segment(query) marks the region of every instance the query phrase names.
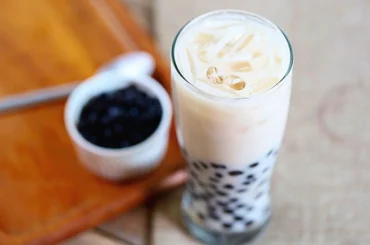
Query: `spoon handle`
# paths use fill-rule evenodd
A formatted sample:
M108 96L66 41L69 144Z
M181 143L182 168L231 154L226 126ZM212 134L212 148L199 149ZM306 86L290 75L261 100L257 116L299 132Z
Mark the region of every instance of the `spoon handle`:
M80 82L73 82L71 83L65 84L48 88L40 89L34 91L8 96L0 99L0 113L8 112L14 110L36 105L42 103L49 102L66 98Z

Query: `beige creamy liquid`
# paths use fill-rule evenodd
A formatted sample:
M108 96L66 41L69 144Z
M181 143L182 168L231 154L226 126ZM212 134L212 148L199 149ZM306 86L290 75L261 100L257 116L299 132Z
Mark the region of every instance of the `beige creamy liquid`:
M289 48L285 39L278 29L231 14L225 14L206 18L184 30L178 41L175 52L175 58L180 71L183 75L192 85L185 83L178 74L174 74L174 89L176 98L179 129L182 142L190 155L201 159L235 165L242 164L251 161L265 153L269 148L279 146L282 137L287 117L290 94L291 81L291 75L285 78L286 80L270 91L256 97L252 96L264 92L278 83L283 77L288 69L290 58ZM207 70L211 67L217 67L219 76L226 77L234 74L247 84L243 90L236 90L225 84L216 84L207 79ZM234 98L234 100L220 99L211 99L199 93L196 88L206 93L222 98ZM237 98L244 98L252 95L250 99L235 100Z

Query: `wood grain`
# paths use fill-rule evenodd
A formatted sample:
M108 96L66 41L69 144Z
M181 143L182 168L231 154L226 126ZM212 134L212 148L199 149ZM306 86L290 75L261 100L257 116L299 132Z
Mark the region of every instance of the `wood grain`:
M120 184L109 183L90 174L78 163L63 125L63 103L55 103L27 110L0 116L0 185L3 189L0 193L0 245L27 244L52 244L96 225L112 217L137 205L149 196L164 177L183 166L173 128L168 152L163 163L156 171L140 179ZM82 79L91 75L100 66L122 52L139 49L151 52L158 63L155 75L168 90L170 79L168 65L156 49L154 43L136 24L127 8L115 0L102 1L98 0L51 0L20 1L4 1L0 10L0 82L0 95L7 95Z

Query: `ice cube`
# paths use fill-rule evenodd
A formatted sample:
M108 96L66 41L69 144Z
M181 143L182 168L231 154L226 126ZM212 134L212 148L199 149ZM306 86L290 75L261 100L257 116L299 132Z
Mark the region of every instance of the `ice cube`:
M207 71L206 75L208 79L212 82L217 84L221 84L223 83L223 79L222 77L218 75L218 71L216 67L210 67Z
M230 87L235 90L243 90L246 86L246 82L242 79L239 77L235 75L230 75L225 78L225 83Z
M229 65L230 69L235 72L244 72L251 71L252 69L252 67L249 61L238 61L234 62L231 62Z

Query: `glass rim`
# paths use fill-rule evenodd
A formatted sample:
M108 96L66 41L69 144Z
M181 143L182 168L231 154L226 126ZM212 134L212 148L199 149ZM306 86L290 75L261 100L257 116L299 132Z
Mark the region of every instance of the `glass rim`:
M285 79L291 72L293 67L294 61L293 49L290 41L287 36L281 28L269 20L257 14L250 12L242 10L232 9L221 9L219 10L211 11L198 16L192 19L184 25L181 28L177 33L173 41L171 48L171 63L174 67L176 71L184 81L190 85L192 89L196 89L196 92L200 93L210 98L220 100L246 100L257 97L261 96L276 89ZM270 25L280 32L283 36L288 46L290 56L289 63L287 70L280 80L276 84L260 93L249 95L251 96L233 98L229 97L224 97L210 94L200 89L186 79L178 67L176 62L175 53L176 45L180 36L187 27L194 23L211 15L221 14L222 13L234 13L243 15L253 17L262 21Z

